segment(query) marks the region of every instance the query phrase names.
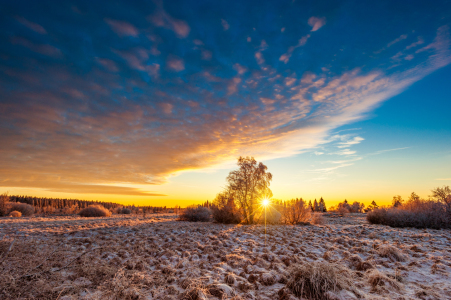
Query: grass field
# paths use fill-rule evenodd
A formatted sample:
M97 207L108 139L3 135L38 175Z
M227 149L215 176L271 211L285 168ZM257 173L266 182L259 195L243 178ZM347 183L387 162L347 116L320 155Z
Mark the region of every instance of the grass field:
M220 299L347 299L451 299L451 230L437 230L398 229L377 225L369 225L363 215L326 216L326 225L294 226L278 225L268 226L265 246L264 227L260 225L250 226L179 222L172 213L139 217L128 215L115 215L106 218L54 217L0 218L0 299Z

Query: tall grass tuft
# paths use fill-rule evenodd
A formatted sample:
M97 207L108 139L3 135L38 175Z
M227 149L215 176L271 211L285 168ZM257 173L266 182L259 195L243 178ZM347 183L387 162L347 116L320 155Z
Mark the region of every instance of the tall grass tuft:
M310 299L331 299L329 292L336 292L343 289L353 291L355 291L352 274L350 270L340 265L326 262L312 262L299 265L295 265L289 269L290 278L286 286L295 296Z

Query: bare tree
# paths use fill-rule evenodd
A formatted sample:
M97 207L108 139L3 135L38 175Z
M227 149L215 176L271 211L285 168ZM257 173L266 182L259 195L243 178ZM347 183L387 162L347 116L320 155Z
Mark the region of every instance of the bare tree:
M237 165L239 166L239 170L231 171L228 176L227 180L229 184L228 188L233 192L236 203L239 208L246 223L250 224L254 224L254 215L257 209L258 201L266 197L270 198L273 194L269 188L270 182L272 179L272 174L267 171L267 167L263 163L259 163L252 157L239 157Z
M445 206L446 213L448 218L448 222L451 222L451 188L448 186L443 186L442 188L438 187L432 190L432 196L440 202Z

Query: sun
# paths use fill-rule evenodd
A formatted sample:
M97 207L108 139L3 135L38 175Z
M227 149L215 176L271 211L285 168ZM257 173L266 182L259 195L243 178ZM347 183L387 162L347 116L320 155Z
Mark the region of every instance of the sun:
M262 205L265 206L269 205L270 202L269 199L266 198L262 200Z

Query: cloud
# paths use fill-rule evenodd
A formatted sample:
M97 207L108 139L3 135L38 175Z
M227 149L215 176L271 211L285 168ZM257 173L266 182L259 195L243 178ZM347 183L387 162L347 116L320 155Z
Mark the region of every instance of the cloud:
M382 154L388 152L397 151L411 148L409 147L402 147L400 148L395 148L391 149L381 150L371 153L367 154L368 156L373 155L377 155Z
M404 34L402 35L396 39L387 44L386 48L387 46L387 48L390 47L395 44L405 39L407 39L407 35Z
M184 70L185 68L185 67L183 59L173 56L168 57L168 58L166 63L168 68L174 71L179 72Z
M119 69L118 68L114 61L107 59L98 58L97 61L103 66L107 69L112 72L118 72Z
M225 32L226 31L230 28L230 27L229 23L225 20L223 19L221 19L221 24Z
M21 24L34 31L41 34L47 34L47 31L40 25L36 23L30 21L22 17L17 17L17 19Z
M131 24L128 23L124 21L121 21L109 19L105 19L105 21L110 27L114 32L120 36L130 36L137 37L139 34L138 30Z
M237 92L238 88L238 84L241 83L241 78L237 77L234 77L230 82L228 86L228 90L227 95L231 95Z
M288 52L280 56L279 60L284 62L285 64L288 63L288 62L292 55L293 51L297 48L305 45L310 37L310 35L305 35L307 36L304 36L299 40L297 45L289 47Z
M185 38L189 35L190 31L190 27L185 21L176 19L167 14L165 10L160 7L154 14L148 17L148 18L155 26L159 27L163 27L172 30L180 38Z
M47 56L54 57L58 57L62 56L62 52L57 48L51 45L47 44L37 44L30 41L24 38L18 37L13 37L10 42L14 45L20 45L25 47L33 51Z
M308 23L312 28L311 31L313 32L318 30L326 24L326 18L324 17L320 18L312 16L312 17L309 18Z
M238 73L240 75L245 74L243 73L247 72L247 68L237 63L236 62L233 66L233 67Z
M451 181L451 178L439 178L437 179L434 180L445 181Z
M344 142L340 142L338 146L336 147L341 148L346 148L352 145L354 145L358 144L365 139L361 137L356 136L358 137L354 137L350 140Z
M58 192L82 194L108 194L132 196L167 196L164 194L143 191L137 188L121 186L109 185L87 184L76 184L68 182L62 182L58 180L45 180L27 179L18 181L14 180L6 180L8 179L0 181L0 186L9 187L16 187L35 188L42 189L54 192Z
M424 43L424 41L422 37L417 37L417 41L407 46L406 47L405 49L407 50L418 46Z

